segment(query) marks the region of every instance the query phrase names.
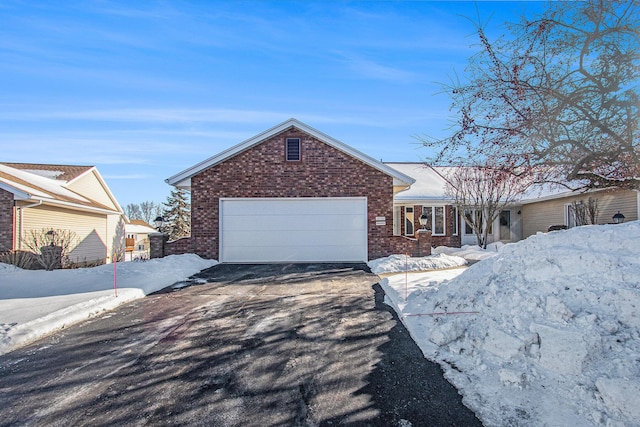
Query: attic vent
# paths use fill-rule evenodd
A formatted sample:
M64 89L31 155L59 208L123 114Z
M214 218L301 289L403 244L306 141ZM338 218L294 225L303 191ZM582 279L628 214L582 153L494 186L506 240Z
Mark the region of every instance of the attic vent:
M300 161L300 138L286 138L286 161Z

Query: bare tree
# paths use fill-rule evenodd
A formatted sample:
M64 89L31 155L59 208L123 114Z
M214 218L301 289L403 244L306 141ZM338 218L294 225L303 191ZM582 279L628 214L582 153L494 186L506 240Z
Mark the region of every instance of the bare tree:
M475 233L479 247L486 248L488 241L488 236L491 225L505 208L514 203L535 181L535 176L530 173L521 173L507 168L488 165L482 166L466 166L451 168L443 177L446 181L445 194L460 211L469 210L475 211L476 216L463 215L464 220Z
M153 201L147 201L140 203L141 217L140 219L144 220L146 223L151 224L154 219L158 216L158 213L161 208L158 204L157 206Z
M129 219L142 219L143 217L142 212L140 208L140 205L132 203L126 205L124 209L125 213Z
M510 35L491 42L481 24L476 25L481 51L471 58L464 76L443 87L452 99L452 110L456 113L450 137L438 140L423 138L424 144L438 150L428 161L433 164L482 164L486 162L514 164L521 168L547 167L551 173L547 179L571 184L570 188L603 188L607 187L640 188L640 142L639 117L640 99L638 82L640 78L640 2L632 0L622 1L586 0L582 2L551 2L542 16L509 25Z

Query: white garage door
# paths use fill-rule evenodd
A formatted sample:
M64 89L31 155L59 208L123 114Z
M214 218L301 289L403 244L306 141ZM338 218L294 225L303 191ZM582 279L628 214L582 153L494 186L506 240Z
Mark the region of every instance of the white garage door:
M220 199L220 261L233 263L272 262L328 262L335 261L354 262L367 261L367 199L359 198L287 198L265 199Z

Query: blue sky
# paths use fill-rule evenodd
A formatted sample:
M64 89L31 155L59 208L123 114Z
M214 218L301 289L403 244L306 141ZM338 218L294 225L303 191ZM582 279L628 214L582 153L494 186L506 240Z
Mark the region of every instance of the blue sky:
M163 202L171 189L163 180L225 149L293 117L373 157L387 161L420 161L429 154L416 140L414 135L446 136L450 116L448 96L437 93L455 72L462 74L468 58L477 48L470 17L488 21L490 35L502 35L505 21L517 21L522 14L540 10L545 3L529 2L332 1L89 1L25 1L4 0L0 2L0 149L2 161L96 165L122 206L147 200Z

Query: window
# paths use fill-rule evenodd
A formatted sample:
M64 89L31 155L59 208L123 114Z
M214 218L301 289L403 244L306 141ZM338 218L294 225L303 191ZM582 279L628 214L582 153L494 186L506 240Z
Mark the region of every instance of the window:
M286 161L300 161L301 155L300 138L286 138Z
M464 214L467 219L477 225L481 228L484 220L484 216L480 210L472 209L465 209ZM475 234L473 229L465 220L464 235L471 235ZM490 223L486 225L488 229L488 234L493 234L493 225L494 224Z
M413 236L414 234L414 211L413 207L405 207L405 235L409 236Z
M393 235L396 236L400 236L401 234L401 207L397 206L395 206L393 210Z
M454 231L453 235L456 236L459 234L459 215L458 208L456 207L454 208L452 208L454 213Z
M441 236L446 234L446 230L445 223L446 225L445 214L445 208L441 206L433 207L423 206L422 211L423 214L426 214L427 218L427 227L431 229L433 235L441 235Z

